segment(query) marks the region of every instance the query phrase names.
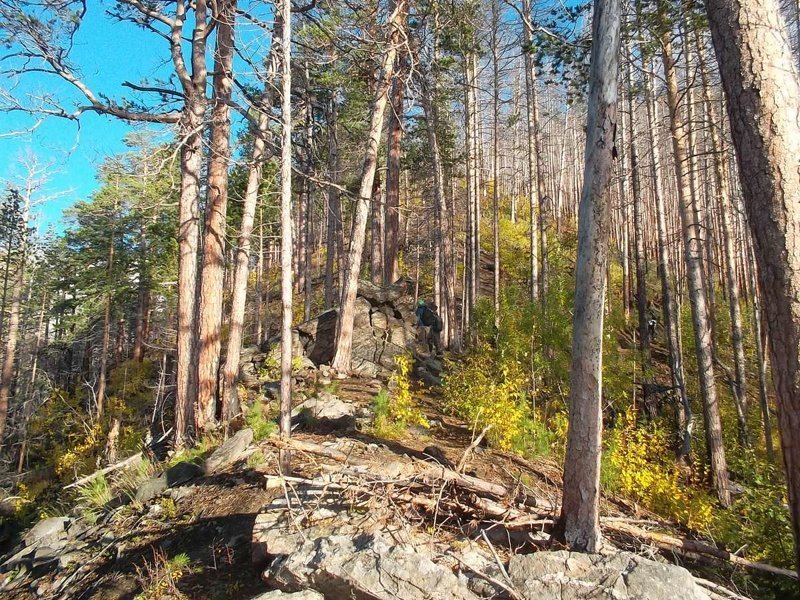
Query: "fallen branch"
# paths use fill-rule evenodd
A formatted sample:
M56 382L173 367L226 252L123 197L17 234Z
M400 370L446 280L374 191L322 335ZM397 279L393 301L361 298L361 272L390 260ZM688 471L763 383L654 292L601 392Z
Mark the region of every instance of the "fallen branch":
M767 564L750 561L732 553L698 541L679 538L658 532L648 531L628 523L620 522L609 522L604 522L604 528L609 531L625 534L653 544L660 549L672 552L681 555L694 554L711 557L723 561L731 563L748 571L781 576L798 580L798 574L794 571L777 567Z
M483 428L482 432L472 442L465 450L456 468L456 473L462 473L465 467L470 454L480 443L488 432L495 425L491 423Z
M96 478L106 474L126 467L143 458L143 453L139 452L121 461L94 472L71 483L63 487L64 490L82 485Z
M422 474L424 480L435 478L444 480L450 482L459 487L476 493L499 498L507 497L508 493L505 487L468 475L464 475L440 465L426 469Z
M340 463L363 464L363 461L353 458L341 451L325 447L319 444L314 443L291 438L284 440L277 437L271 437L266 440L266 442L280 449L292 449L326 457Z
M723 586L702 578L694 577L695 582L700 586L709 590L717 595L729 600L751 600L750 598L738 594L728 589Z

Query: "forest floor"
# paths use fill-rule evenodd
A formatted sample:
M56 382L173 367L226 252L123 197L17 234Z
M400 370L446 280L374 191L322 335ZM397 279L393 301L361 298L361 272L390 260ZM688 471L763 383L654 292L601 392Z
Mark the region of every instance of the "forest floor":
M244 456L219 474L196 479L144 504L133 503L111 510L82 536L81 560L64 568L31 570L8 584L10 573L0 574L0 588L6 598L123 599L146 598L250 598L268 589L251 558L253 528L257 515L278 493L267 481L278 476L276 440L271 437L255 442L248 455L259 451L263 460L253 461ZM452 470L463 464L465 475L512 490L518 499L521 491L537 505L538 524L510 533L511 528L498 527L495 539L501 553L531 552L548 546L546 533L555 518L561 492L561 468L546 458L529 459L474 444L477 433L469 425L442 413L438 394L424 390L416 398L431 427L427 429L412 427L397 439L378 439L369 427L332 428L309 425L293 434L302 447L293 451L293 476L307 482L340 463L324 453L345 453L348 459L378 471L390 464L416 465L436 462ZM654 557L660 553L658 547L612 526L617 523L646 527L653 525L679 536L686 533L632 503L618 498L604 498L601 504L605 532L615 547ZM485 521L465 514L463 519L441 518L439 525L421 510L406 518L445 537L469 536L485 526ZM350 379L337 382L337 396L367 410L374 394L374 381ZM726 572L716 569L695 572L731 586ZM745 597L734 594L711 596L722 598ZM185 555L182 563L176 565L174 556ZM663 552L674 562L680 556Z

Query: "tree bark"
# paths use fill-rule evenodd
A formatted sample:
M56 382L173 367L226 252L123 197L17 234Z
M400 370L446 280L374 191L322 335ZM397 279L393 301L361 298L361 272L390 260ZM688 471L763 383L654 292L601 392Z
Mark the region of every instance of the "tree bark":
M699 227L692 209L689 175L686 170L689 163L685 145L686 133L680 110L675 61L672 54L671 31L661 33L662 58L666 82L667 102L669 109L670 125L680 218L683 231L684 252L692 313L696 354L700 388L703 404L707 451L714 488L721 504L726 507L731 503L729 484L718 397L714 376L714 368L710 319L706 289L704 283ZM663 1L659 10L666 10Z
M282 72L281 103L281 201L280 205L281 233L281 299L282 307L281 330L281 366L280 409L279 423L280 437L287 441L291 434L292 350L292 306L293 302L292 239L293 228L291 211L292 201L292 117L291 94L291 0L283 0L280 6L282 23L280 48ZM287 475L291 474L291 456L288 449L280 449L279 464L282 474Z
M204 431L216 422L216 398L218 390L219 368L222 329L223 297L225 265L225 239L228 192L228 165L230 157L230 103L233 79L232 72L234 49L233 40L237 0L219 0L216 17L216 42L214 55L213 100L210 151L208 170L208 188L198 315L198 396L195 414L195 425L198 431Z
M403 131L403 115L405 84L404 78L405 68L405 56L401 51L397 57L396 73L392 83L390 108L388 128L386 180L385 235L384 253L385 257L384 274L384 284L394 283L400 276L399 267L400 188L401 160L401 146Z
M345 372L350 369L351 361L353 326L355 314L355 304L364 246L369 207L377 164L377 158L384 115L396 57L404 29L406 0L396 0L388 24L387 44L382 63L382 71L379 77L371 112L371 119L359 193L356 205L353 227L345 273L336 338L336 351L332 366L338 372Z
M271 53L266 82L258 106L257 122L252 127L254 137L247 182L245 192L241 227L236 250L234 278L230 317L230 326L224 370L223 391L223 419L229 423L240 411L240 404L238 396L238 387L239 365L243 333L249 274L250 253L252 232L262 179L263 164L270 157L266 147L269 134L270 114L273 102L274 77L277 70L278 53ZM274 41L282 33L282 25L280 19L276 19L272 34Z
M328 119L328 142L329 146L328 161L328 177L332 183L328 191L328 212L326 216L327 226L326 238L325 295L324 305L327 310L335 304L336 292L334 276L334 267L342 260L341 251L342 223L340 194L338 188L340 165L337 132L338 113L335 92L330 101Z
M657 103L653 97L650 84L650 76L645 76L644 85L648 122L646 128L652 159L650 165L650 173L653 184L653 191L656 202L656 215L658 250L658 270L661 287L663 322L669 352L672 383L678 393L680 401L678 421L681 443L677 453L680 460L688 461L691 450L691 438L694 427L694 419L686 388L679 324L680 316L676 300L676 293L673 287L672 263L670 259L668 234L662 175L660 147L657 133L660 129Z
M579 213L575 304L569 406L569 424L564 469L562 506L557 533L574 550L596 552L601 542L599 519L601 440L602 428L602 343L609 223L609 204L608 191L611 178L617 121L616 111L618 66L621 21L619 0L596 0L593 11L592 40L584 180Z
M540 190L538 136L538 111L536 95L536 68L533 54L534 50L534 35L531 12L530 0L523 0L522 5L523 20L525 29L527 48L525 48L525 71L526 105L528 186L530 225L529 237L530 251L530 296L532 301L537 301L540 295L539 250L538 244L539 224L539 198Z
M206 87L207 69L206 65L207 5L206 0L195 0L195 25L192 36L191 55L192 74L186 73L181 52L181 28L175 27L172 33L173 62L181 78L186 101L179 126L180 137L182 141L180 162L181 178L178 233L179 255L178 278L178 314L175 419L175 445L178 449L187 443L190 433L189 429L194 419L194 403L197 395L196 366L196 333L198 253L199 235L199 199L203 152L203 126L207 102ZM183 11L183 4L178 4L178 10ZM181 22L186 17L182 13Z
M784 462L786 469L789 504L795 538L796 566L800 572L800 420L800 248L800 171L797 160L800 155L800 82L777 2L773 0L709 0L707 9L714 47L727 100L733 140L737 156L746 209L754 239L760 287L769 335L769 343Z

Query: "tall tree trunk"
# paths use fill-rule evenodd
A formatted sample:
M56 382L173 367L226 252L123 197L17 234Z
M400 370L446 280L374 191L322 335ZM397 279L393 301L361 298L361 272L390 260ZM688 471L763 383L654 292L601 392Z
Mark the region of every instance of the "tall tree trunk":
M206 87L207 70L206 66L207 0L196 0L194 5L195 19L191 50L192 73L182 75L184 92L187 98L179 127L180 137L182 141L180 162L181 178L178 235L179 255L178 278L178 312L175 417L175 445L178 449L187 443L194 418L194 405L197 395L196 344L197 286L199 230L199 199L203 152L203 127L207 102ZM179 52L181 37L181 29L175 28L172 33L173 43L173 59L179 72L183 67L183 59Z
M456 272L452 241L452 228L444 188L444 174L438 138L437 86L436 86L438 54L438 32L434 32L432 45L430 65L425 69L425 80L422 87L422 103L427 125L427 133L432 159L437 228L435 242L440 249L440 260L439 269L442 288L440 312L444 317L444 328L445 346L452 347L456 340L456 308L455 304L456 288Z
M103 329L98 380L96 391L96 419L99 421L103 415L105 400L105 394L110 342L112 295L112 287L114 283L112 279L115 251L115 230L113 226L109 234L109 242L107 254L106 275L106 288L105 295ZM116 195L110 220L113 224L116 217L118 201ZM117 194L119 194L119 187L117 183Z
M244 199L242 220L235 258L235 267L230 317L230 326L224 370L223 391L223 418L227 424L240 412L238 389L239 366L242 342L249 275L251 241L256 209L262 180L263 164L269 157L266 145L269 134L270 114L273 103L273 92L279 57L277 52L271 52L265 85L258 104L257 122L252 125L253 144ZM282 22L278 17L273 27L272 39L276 41L282 32Z
M228 167L230 156L230 102L232 90L232 68L234 49L233 40L237 0L219 0L216 17L216 42L214 56L213 101L210 152L208 170L208 188L198 315L198 394L195 424L199 432L215 424L222 328L224 276L225 268L225 238L228 192Z
M335 304L336 292L334 278L334 268L338 261L341 261L341 240L342 222L340 193L338 188L340 165L337 132L337 120L338 113L336 101L336 95L334 92L329 104L328 127L328 141L329 145L328 160L328 177L332 184L328 191L328 211L326 217L327 224L326 243L325 290L325 308L329 309Z
M600 471L602 420L602 344L609 220L608 191L611 177L617 120L616 108L617 98L618 61L621 21L619 0L598 0L594 3L586 147L583 191L580 204L576 277L575 308L569 405L569 424L564 469L562 509L556 533L574 550L596 552L601 540L599 521Z
M672 54L671 31L666 31L661 35L662 54L666 83L667 96L680 217L683 231L684 250L692 314L700 390L703 403L707 449L713 485L720 503L725 507L729 506L731 501L719 403L715 381L710 318L706 290L704 283L699 227L691 203L690 174L686 172L689 164L685 145L686 133L680 110L675 61ZM666 10L663 2L660 10Z
M631 60L626 60L625 81L628 89L627 102L627 129L630 134L630 140L628 148L630 160L634 219L633 225L636 281L636 300L639 336L639 346L642 353L643 367L646 382L650 376L649 372L651 364L650 349L650 340L648 324L647 273L644 225L644 200L642 196L637 148L637 131L632 94ZM644 397L645 405L649 406L649 398L645 387Z
M343 372L349 371L351 364L352 340L356 298L372 190L377 164L377 158L384 115L396 57L405 26L405 14L406 0L396 0L389 21L387 39L388 43L382 61L382 71L379 77L372 108L367 147L362 172L362 177L356 207L342 293L336 339L336 351L332 366L336 371Z
M499 173L499 151L500 91L500 48L499 29L501 25L501 21L499 0L493 0L491 6L492 21L491 26L491 48L493 81L492 94L492 216L493 248L493 299L495 336L499 334L500 320L500 254Z
M650 82L650 76L646 75L644 80L645 100L648 121L646 129L652 158L650 165L650 172L656 204L656 214L658 250L658 270L661 286L663 325L669 353L672 382L680 398L679 414L680 446L677 453L680 461L688 461L691 450L691 439L694 427L694 419L686 388L681 341L680 322L680 315L673 286L672 264L669 253L669 244L659 139L657 133L660 129L657 101L653 98Z
M11 305L9 314L8 331L5 347L5 352L2 364L2 371L0 375L0 448L2 445L8 413L8 406L14 378L14 370L19 334L22 293L24 285L24 258L25 252L23 251L23 258L18 265L14 274L11 286Z
M800 154L800 127L797 122L800 103L800 82L777 2L773 0L708 0L707 9L714 45L726 96L733 140L737 155L745 204L755 243L759 280L768 327L771 361L788 489L789 506L795 538L796 565L800 572L800 408L800 252L797 247L800 236L800 172L797 161Z
M281 330L281 366L280 409L279 426L281 439L287 440L291 434L292 336L293 273L292 268L292 235L293 229L291 209L292 203L292 118L291 95L291 0L283 0L280 6L282 23L280 44L282 73L281 102L281 201L280 206L281 234L281 299L282 307ZM279 465L282 473L287 476L291 470L291 456L288 449L282 448L279 455Z
M767 358L765 354L765 333L762 326L763 312L761 304L761 293L756 283L754 270L750 269L750 274L753 291L753 315L756 351L756 359L758 363L759 401L766 452L769 462L774 464L776 460L773 437L767 385ZM752 257L753 264L756 260L752 253L752 247L748 243L748 258Z
M522 0L522 11L526 37L525 63L526 109L527 139L528 192L530 222L529 240L530 248L530 296L532 301L537 301L540 293L539 252L538 240L539 228L539 202L538 198L540 186L539 172L538 129L538 112L536 94L536 69L534 57L534 35L531 12L530 0Z
M405 56L401 51L397 57L396 73L392 83L388 130L386 181L385 228L385 238L384 251L385 255L384 276L384 284L390 284L400 277L398 256L399 250L400 198L401 151L401 144L403 132L403 114L405 83L404 79L405 67Z
M727 282L726 288L730 314L731 340L733 347L735 378L732 386L737 415L740 442L749 447L749 437L747 421L746 370L742 317L739 296L739 288L736 274L734 246L734 233L731 221L732 209L729 198L730 192L724 170L723 146L718 127L719 120L712 102L704 51L701 45L699 34L695 30L695 38L700 65L703 88L704 111L706 116L706 126L710 136L713 159L715 187L722 229L724 265Z

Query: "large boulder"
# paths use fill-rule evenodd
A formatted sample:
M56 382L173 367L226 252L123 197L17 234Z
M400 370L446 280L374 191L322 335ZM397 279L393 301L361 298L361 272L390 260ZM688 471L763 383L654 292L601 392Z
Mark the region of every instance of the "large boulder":
M208 457L204 464L204 470L206 475L212 475L221 471L228 466L239 460L253 441L253 430L248 427L239 431L227 440Z
M392 285L383 287L361 280L355 304L352 347L352 372L365 377L375 377L387 375L395 369L395 358L402 353L417 350L418 336L414 311L413 280L402 279ZM334 308L322 313L315 318L297 325L293 331L293 356L302 357L315 366L330 364L334 357L338 309ZM240 365L240 380L247 387L263 389L274 377L263 368L265 363L277 364L281 355L279 338L271 338L262 350L256 347L246 349L243 353Z
M31 546L35 544L44 545L50 544L67 537L67 531L70 521L69 517L60 516L47 518L41 520L23 536L23 541L26 546Z
M686 569L669 564L662 564L625 551L606 555L577 553L566 551L556 551L512 556L508 568L508 574L515 588L530 600L677 600L709 600L709 596L696 584L692 576Z

